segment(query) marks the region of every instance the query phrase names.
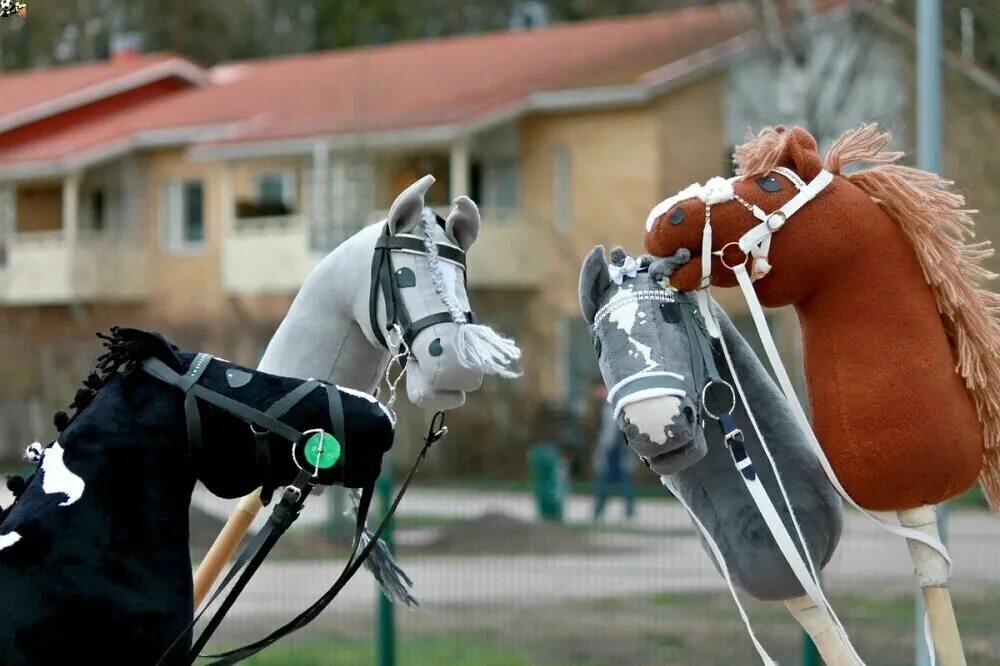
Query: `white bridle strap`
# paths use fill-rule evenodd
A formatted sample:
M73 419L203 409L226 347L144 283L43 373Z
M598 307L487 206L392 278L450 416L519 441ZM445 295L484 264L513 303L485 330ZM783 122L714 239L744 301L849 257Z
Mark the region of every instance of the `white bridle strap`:
M753 206L753 213L761 222L742 236L738 242L740 249L749 254L762 247L764 243L769 241L769 237L807 203L811 201L827 186L832 182L833 174L823 169L813 180L776 211L770 214L764 213L758 206ZM765 252L762 256L767 257Z

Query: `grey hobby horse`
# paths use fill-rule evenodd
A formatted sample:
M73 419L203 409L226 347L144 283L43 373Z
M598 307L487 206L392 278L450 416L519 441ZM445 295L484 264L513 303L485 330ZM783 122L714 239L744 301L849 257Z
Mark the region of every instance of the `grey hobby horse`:
M685 249L678 256L654 261L650 256L635 261L616 247L610 266L600 245L586 258L581 271L579 295L583 317L592 327L599 365L622 431L635 452L675 493L718 548L718 556L703 534L702 541L717 569L736 586L759 600L783 600L820 646L828 663L853 663L825 610L813 604L790 568L735 466L720 429L709 421L702 429L701 385L694 385L703 358L683 323L680 308L696 308L689 296L663 286L674 269L688 260ZM755 418L774 459L813 563L819 570L829 562L838 543L843 522L840 498L829 482L780 391L725 312L712 300L712 307ZM790 534L797 533L766 455L742 402L736 398L733 416L746 437L745 448L768 494ZM726 362L720 355L716 364L723 380L734 383Z

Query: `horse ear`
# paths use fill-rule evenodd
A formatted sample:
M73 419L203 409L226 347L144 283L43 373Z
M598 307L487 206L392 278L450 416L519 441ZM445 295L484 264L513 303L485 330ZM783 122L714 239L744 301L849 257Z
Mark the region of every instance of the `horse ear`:
M387 219L391 235L409 232L418 228L424 207L424 198L426 193L435 181L433 175L426 175L412 184L400 193L390 208Z
M456 241L463 251L468 251L479 235L481 224L480 214L477 206L468 196L458 196L454 203L454 207L447 218L445 227L447 235Z
M790 168L806 181L811 180L822 170L822 160L819 154L816 140L808 131L800 127L793 127L787 131L787 137L785 143L785 151L780 165Z
M612 284L602 244L594 247L585 260L581 270L579 289L579 296L582 314L588 324L592 324L605 294Z

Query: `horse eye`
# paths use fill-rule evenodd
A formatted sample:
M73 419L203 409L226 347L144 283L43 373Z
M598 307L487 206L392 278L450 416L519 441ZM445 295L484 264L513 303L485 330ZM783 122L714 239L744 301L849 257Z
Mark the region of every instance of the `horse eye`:
M599 337L595 336L593 342L597 356L600 357L602 349L602 345Z
M416 286L416 280L414 271L406 266L397 270L395 273L397 284L400 288L411 287Z
M684 209L678 206L673 209L670 214L668 218L669 222L674 225L682 223L685 217Z
M764 176L756 179L756 184L763 190L767 192L776 192L782 190L781 184L774 176Z
M675 323L679 322L681 317L680 306L675 302L663 302L658 305L664 320L669 323Z

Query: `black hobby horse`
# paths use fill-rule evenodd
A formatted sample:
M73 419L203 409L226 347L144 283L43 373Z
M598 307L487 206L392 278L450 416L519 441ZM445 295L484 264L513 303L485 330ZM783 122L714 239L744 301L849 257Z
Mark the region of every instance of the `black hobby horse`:
M0 516L0 666L47 665L117 661L138 665L155 664L175 638L182 636L192 621L192 586L188 517L192 492L196 479L221 498L239 498L261 486L272 489L292 483L312 464L323 466L324 481L361 489L378 476L383 454L392 446L394 430L387 411L373 399L323 383L273 376L203 355L181 352L156 333L117 328L105 337L108 350L76 396L73 416L57 415L58 440L29 451L39 465L28 480L11 484L17 501ZM314 448L294 449L278 423L270 433L233 414L240 404L275 416L293 432L322 431L309 436ZM180 641L180 656L169 663L184 663L191 633ZM205 390L221 395L222 407L202 398ZM323 434L341 432L337 440ZM328 443L317 450L315 441ZM166 382L172 376L180 386Z

